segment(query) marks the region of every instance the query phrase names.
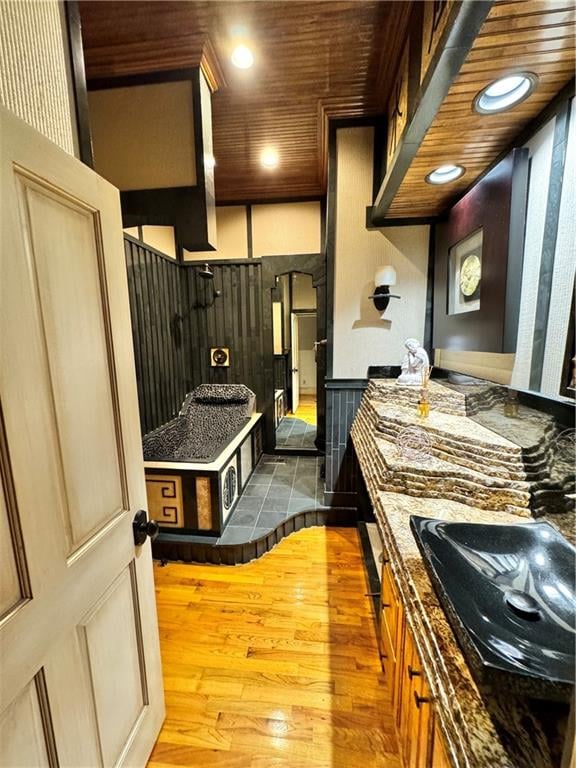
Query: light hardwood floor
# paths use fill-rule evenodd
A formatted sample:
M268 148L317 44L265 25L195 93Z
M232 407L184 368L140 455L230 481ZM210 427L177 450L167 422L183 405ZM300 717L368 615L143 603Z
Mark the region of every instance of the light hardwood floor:
M400 768L396 739L379 658L358 537L355 529L311 528L291 535L259 560L237 567L173 564L155 569L167 712L167 718L152 755L148 768L187 766L247 768Z

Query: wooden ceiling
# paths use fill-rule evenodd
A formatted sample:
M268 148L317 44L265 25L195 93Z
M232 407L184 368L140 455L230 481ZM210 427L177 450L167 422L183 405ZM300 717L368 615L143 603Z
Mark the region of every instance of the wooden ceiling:
M518 1L496 0L459 73L448 93L396 194L386 214L386 218L431 216L440 214L472 184L510 145L515 138L574 76L576 47L575 5L573 0L524 0ZM538 87L528 99L508 112L492 115L481 115L472 110L472 103L476 94L493 80L518 71L528 71L539 75ZM463 165L467 171L458 181L442 186L431 186L424 181L426 175L439 166L452 163Z
M88 80L196 66L206 52L213 51L222 84L213 97L213 129L217 200L226 201L318 196L326 191L327 118L372 115L382 112L390 93L411 10L412 2L269 0L254 2L205 2L164 0L160 2L104 2L80 1L85 57ZM236 42L248 41L255 54L255 67L244 71L233 68L229 57ZM259 161L261 150L270 146L278 150L281 165L273 171L262 170Z

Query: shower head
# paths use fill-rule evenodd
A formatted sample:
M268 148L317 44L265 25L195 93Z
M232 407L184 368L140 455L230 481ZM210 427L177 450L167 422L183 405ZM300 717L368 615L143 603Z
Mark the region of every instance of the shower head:
M200 269L199 273L200 277L206 280L213 280L214 278L214 274L211 268L207 262L202 269Z

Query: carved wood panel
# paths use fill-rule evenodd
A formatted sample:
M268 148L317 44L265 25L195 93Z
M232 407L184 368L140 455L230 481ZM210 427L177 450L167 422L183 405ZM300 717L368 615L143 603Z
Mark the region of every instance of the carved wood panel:
M402 56L399 68L388 104L387 158L387 164L390 164L401 138L407 122L408 110L409 53L409 43L407 40Z
M447 21L455 0L426 0L424 8L420 83L424 80L431 62L437 49L440 40L445 30Z

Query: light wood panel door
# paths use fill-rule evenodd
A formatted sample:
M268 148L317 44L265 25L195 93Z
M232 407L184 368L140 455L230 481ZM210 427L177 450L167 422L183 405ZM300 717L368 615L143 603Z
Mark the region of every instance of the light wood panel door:
M135 548L132 533L133 514L146 503L118 190L0 107L1 252L0 257L0 464L1 474L0 515L1 564L0 621L0 764L7 766L144 766L163 719L164 711L150 544Z
M449 758L447 752L438 724L436 723L433 729L433 741L432 758L430 764L431 768L452 768L452 763Z

